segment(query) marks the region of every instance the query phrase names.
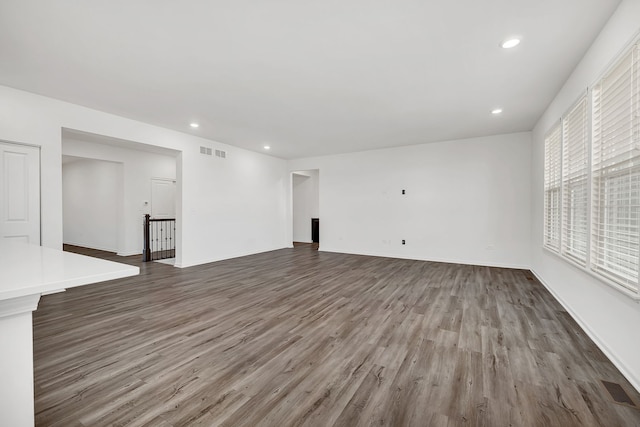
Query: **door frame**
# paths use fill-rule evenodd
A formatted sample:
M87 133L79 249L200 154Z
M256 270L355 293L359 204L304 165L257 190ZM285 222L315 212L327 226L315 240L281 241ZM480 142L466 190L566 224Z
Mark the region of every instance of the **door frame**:
M294 175L300 175L310 177L304 172L317 172L317 180L318 190L317 199L318 213L317 218L320 218L322 209L321 200L321 178L320 180L321 171L320 167L290 170L289 173L289 195L288 218L289 226L287 232L287 242L291 245L287 247L293 247L294 237ZM311 239L311 224L308 222L310 241ZM315 217L312 214L311 218Z

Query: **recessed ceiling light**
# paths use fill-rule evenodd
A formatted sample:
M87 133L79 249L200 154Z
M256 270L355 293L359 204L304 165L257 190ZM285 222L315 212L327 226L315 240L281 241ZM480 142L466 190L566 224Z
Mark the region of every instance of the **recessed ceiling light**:
M198 128L199 126L199 124L194 122L190 123L190 126L193 128Z
M266 150L270 150L271 147L269 145L265 145L264 148Z
M512 48L516 46L520 43L521 40L517 38L512 38L502 42L500 45L501 47L507 49Z
M490 112L494 115L497 115L502 113L504 111L500 108L495 108L497 109L494 109Z

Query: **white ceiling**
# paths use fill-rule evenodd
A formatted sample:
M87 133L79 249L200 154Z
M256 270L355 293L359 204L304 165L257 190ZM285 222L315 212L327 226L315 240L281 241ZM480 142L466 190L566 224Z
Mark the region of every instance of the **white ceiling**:
M1 0L0 5L0 84L6 85L261 152L264 144L272 146L271 155L294 158L530 130L617 6L620 0L333 0L311 1L291 0L252 1L248 0L93 0ZM512 35L522 36L522 44L511 50L500 49L499 42ZM492 116L489 110L499 106L505 110L501 116ZM198 129L189 128L190 121L201 123Z

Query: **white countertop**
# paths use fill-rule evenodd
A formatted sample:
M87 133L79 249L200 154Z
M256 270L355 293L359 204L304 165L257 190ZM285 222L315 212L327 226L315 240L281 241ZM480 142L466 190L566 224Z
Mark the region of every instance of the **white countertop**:
M92 283L132 276L139 274L138 267L85 256L54 249L18 242L0 241L0 301L30 295L48 293Z

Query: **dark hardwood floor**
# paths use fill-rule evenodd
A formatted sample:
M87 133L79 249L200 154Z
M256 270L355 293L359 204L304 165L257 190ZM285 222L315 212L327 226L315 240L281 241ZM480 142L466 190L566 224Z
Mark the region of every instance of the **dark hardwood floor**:
M184 269L157 263L140 264L139 257L121 258L111 254L71 247L67 249L142 266L140 276L81 287L43 297L34 316L35 390L36 425L41 426L352 426L639 426L640 410L614 403L600 380L619 383L638 404L640 397L546 290L527 271L326 253L302 246Z

